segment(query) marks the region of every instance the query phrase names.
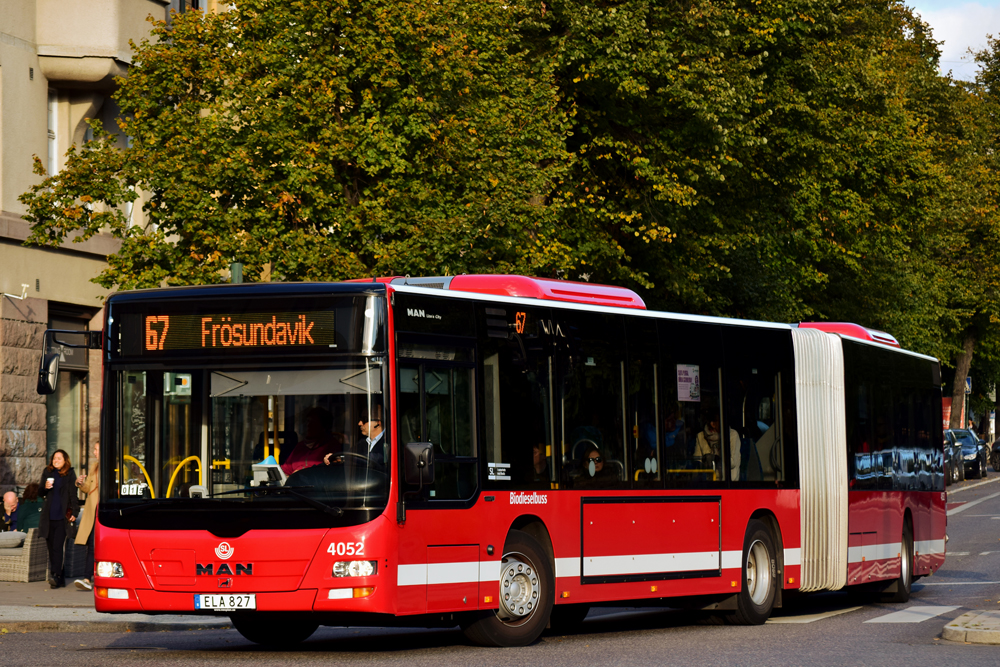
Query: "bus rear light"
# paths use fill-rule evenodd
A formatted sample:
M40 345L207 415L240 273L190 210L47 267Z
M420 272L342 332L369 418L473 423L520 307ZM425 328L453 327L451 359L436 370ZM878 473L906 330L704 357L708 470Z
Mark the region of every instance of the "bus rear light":
M99 561L96 566L96 573L98 577L117 578L124 578L124 572L121 563L105 561Z
M377 561L339 561L334 564L332 571L333 577L365 577L374 575L377 571Z

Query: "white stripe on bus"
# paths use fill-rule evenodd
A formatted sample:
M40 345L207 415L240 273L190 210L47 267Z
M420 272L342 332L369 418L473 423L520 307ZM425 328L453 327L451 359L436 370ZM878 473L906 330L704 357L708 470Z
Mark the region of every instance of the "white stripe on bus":
M719 551L696 553L637 554L602 557L585 558L586 576L615 576L664 572L665 573L719 569ZM498 581L500 573L500 560L491 561L424 564L403 564L398 567L397 586L410 586ZM555 558L555 577L560 578L577 578L581 576L579 556ZM742 565L742 551L722 551L721 556L722 569L739 569ZM800 565L800 548L784 549L785 566Z
M901 550L901 543L888 543L865 546L854 546L848 548L848 564L857 564L867 560L874 561L895 558L899 557Z
M914 543L914 548L917 554L922 555L941 555L945 554L945 539L940 539L938 540L934 540L918 541Z
M694 552L670 554L653 554L597 557L585 557L583 562L584 576L603 576L626 575L663 572L668 573L720 569L720 554L717 550L710 552Z

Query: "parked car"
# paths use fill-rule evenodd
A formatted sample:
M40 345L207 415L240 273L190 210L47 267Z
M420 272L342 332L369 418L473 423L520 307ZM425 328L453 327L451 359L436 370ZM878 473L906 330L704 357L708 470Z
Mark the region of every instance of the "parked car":
M956 429L946 431L955 443L959 445L962 464L963 478L974 479L982 478L986 475L989 458L989 452L985 442L979 438L972 429Z
M964 463L962 459L961 448L961 444L951 430L944 430L945 474L945 479L946 487L964 479Z
M992 446L992 450L990 458L990 462L994 472L1000 472L1000 438L994 442Z

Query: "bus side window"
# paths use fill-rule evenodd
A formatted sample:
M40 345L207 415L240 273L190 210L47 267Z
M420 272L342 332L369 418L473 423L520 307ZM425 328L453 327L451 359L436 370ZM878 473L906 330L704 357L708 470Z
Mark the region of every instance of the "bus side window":
M731 326L722 329L725 348L725 386L723 394L724 418L727 426L737 432L739 444L738 465L733 466L732 481L759 482L785 482L788 467L782 409L785 398L782 394L782 379L791 373L791 339L787 332Z
M556 409L563 429L562 461L564 478L571 488L622 488L632 476L625 456L626 430L625 412L626 370L623 319L618 316L572 311L565 311L558 314L558 322L565 335L565 344L559 360L559 397ZM591 463L590 458L601 459Z
M661 444L668 437L675 439L676 419L668 426L666 414L668 407L663 403L659 388L662 366L659 362L659 352L655 319L637 317L626 317L626 328L628 359L627 400L627 431L629 438L628 450L632 457L631 482L635 488L658 488L662 486L661 467ZM668 408L673 413L676 403Z
M659 344L663 369L659 387L665 407L662 433L664 448L663 476L668 487L705 486L723 482L728 476L732 437L723 439L719 431L722 427L720 393L720 376L723 357L721 331L719 325L662 320L658 324ZM719 441L728 443L728 447L719 446Z
M484 441L485 484L487 488L500 490L531 489L550 489L556 480L556 448L554 444L554 426L551 415L554 362L551 352L553 339L556 335L548 309L504 308L497 304L480 305L479 315L484 335L480 340L483 357L482 429Z
M477 455L475 438L474 381L471 350L426 346L399 347L423 359L402 359L399 366L399 442L403 445L409 442L430 442L434 445L435 467L435 482L423 492L426 500L460 500L470 498L477 490Z

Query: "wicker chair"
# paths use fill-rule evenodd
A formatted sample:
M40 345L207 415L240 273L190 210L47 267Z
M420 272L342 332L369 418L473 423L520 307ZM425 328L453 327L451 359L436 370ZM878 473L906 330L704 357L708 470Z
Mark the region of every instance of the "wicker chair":
M15 549L0 549L0 581L27 582L44 580L46 574L48 562L48 557L45 539L39 536L37 528L30 528L23 546Z

